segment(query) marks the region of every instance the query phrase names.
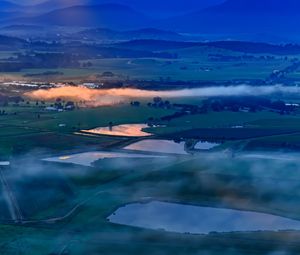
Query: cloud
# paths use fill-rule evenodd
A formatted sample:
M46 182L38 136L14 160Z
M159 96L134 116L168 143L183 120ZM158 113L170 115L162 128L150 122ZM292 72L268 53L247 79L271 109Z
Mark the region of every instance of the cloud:
M292 86L294 87L288 87L280 85L272 86L258 86L241 85L237 86L224 86L177 90L161 91L152 91L128 88L114 89L94 89L78 86L79 87L70 86L48 89L42 89L26 93L25 96L35 100L40 100L51 101L60 98L66 100L71 100L82 103L87 106L99 106L119 104L135 98L147 98L160 97L167 98L190 97L204 97L227 96L259 96L277 93L300 93L300 87Z

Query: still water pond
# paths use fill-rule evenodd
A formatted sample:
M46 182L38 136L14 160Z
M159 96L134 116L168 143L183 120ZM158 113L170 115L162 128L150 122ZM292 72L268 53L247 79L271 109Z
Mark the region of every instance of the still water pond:
M161 156L157 156L151 155L140 154L117 152L86 152L84 153L75 154L57 157L48 158L44 159L44 161L53 162L75 164L85 166L92 166L92 164L96 161L100 159L119 158L162 158Z
M154 201L149 203L138 203L130 204L120 208L114 213L108 217L108 221L119 224L156 230L162 230L181 233L203 234L207 234L211 232L235 232L268 231L291 230L300 230L300 221L268 214L235 210L195 206Z
M176 143L176 142L168 140L162 140L146 139L130 145L124 148L124 149L137 151L152 152L162 153L179 154L188 154L185 150L185 142Z
M219 146L221 144L216 143L204 142L199 142L195 145L194 149L199 150L209 150Z
M144 137L151 136L152 134L142 131L144 128L148 128L148 125L142 124L127 124L125 125L121 125L109 127L101 127L89 130L82 130L82 132L94 134L103 135L117 136L132 137Z

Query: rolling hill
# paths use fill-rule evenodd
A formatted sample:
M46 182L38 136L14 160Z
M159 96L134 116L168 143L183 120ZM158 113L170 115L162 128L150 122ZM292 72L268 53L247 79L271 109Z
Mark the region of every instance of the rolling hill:
M14 11L21 10L24 6L10 2L10 1L1 0L0 3L0 7L1 11Z
M300 19L298 13L300 10L300 1L294 0L228 0L223 3L198 11L192 12L188 14L165 20L165 21L161 23L162 27L176 31L187 31L195 33L236 35L239 34L257 34L259 33L275 35L279 35L283 37L289 36L289 37L298 32L297 24L299 23Z
M203 42L182 42L176 41L154 40L132 40L134 41L123 42L113 45L118 48L129 49L154 51L163 51L181 49L195 48L196 51L198 47L211 47L220 49L227 50L249 54L270 54L279 55L300 54L300 45L295 44L291 44L279 45L267 43L248 42L242 41L225 41Z
M162 16L169 15L176 15L186 13L196 9L200 10L224 1L225 0L189 0L189 5L183 0L179 1L167 0L162 1L158 0L147 1L135 0L74 0L70 1L60 0L50 0L34 6L36 10L47 11L51 10L64 8L73 6L78 5L89 5L112 4L120 4L129 6L137 10L148 14L149 15L158 15Z
M108 27L112 29L133 29L137 28L148 27L151 23L151 19L139 12L129 7L123 5L115 4L102 4L104 5L84 6L75 6L67 8L52 11L48 13L41 15L29 18L23 18L14 20L14 22L20 23L33 24L56 25L61 26L93 27Z
M149 1L131 0L74 0L70 1L58 0L51 0L27 9L31 16L20 18L20 13L0 12L0 20L10 19L13 24L28 24L82 27L96 28L125 31L132 30L140 30L139 33L126 34L113 34L118 39L126 38L132 36L130 39L165 39L176 40L176 38L160 37L156 30L151 36L151 31L141 31L140 29L151 27L161 30L188 34L193 41L202 38L210 40L233 40L256 41L277 43L300 42L300 33L297 25L300 21L298 13L300 9L300 0L294 0L190 0L187 5L184 1L158 0ZM95 34L96 37L106 36L109 32L97 30ZM67 6L77 4L76 6L67 7ZM53 8L59 8L49 12ZM32 13L38 13L32 17ZM198 37L193 39L194 34Z
M10 20L16 18L22 17L22 16L24 13L17 11L4 11L0 10L0 20L3 21Z
M175 40L180 40L178 41L184 40L185 37L181 36L180 34L169 31L162 30L150 28L140 29L138 30L120 31L102 28L98 28L96 29L88 29L77 33L72 36L76 39L82 39L91 41L95 40L102 41L121 41L125 40L144 39L154 39Z

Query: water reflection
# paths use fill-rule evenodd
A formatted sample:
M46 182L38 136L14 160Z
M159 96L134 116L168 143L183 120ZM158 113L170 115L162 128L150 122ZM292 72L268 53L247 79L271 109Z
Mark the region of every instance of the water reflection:
M216 143L204 142L199 142L195 145L194 149L199 150L209 150L219 146L221 144Z
M84 152L86 153L73 154L73 155L57 157L48 158L44 159L44 161L61 163L69 163L85 166L92 166L92 164L96 161L100 159L119 158L162 158L163 156L148 155L142 154L127 153L117 152Z
M164 153L177 154L181 154L185 155L188 154L185 150L185 142L175 143L177 142L166 140L162 140L146 139L130 145L124 148L124 149L138 151Z
M125 125L111 126L105 127L101 127L89 130L82 130L82 132L94 134L103 135L119 136L134 137L142 137L151 136L151 134L146 132L141 131L149 126L142 124L127 124Z
M148 203L138 203L130 204L120 208L108 218L109 221L118 224L133 226L157 230L162 229L172 232L200 234L207 234L211 232L240 232L263 231L296 230L300 230L300 221L298 221L282 217L261 213L243 211L227 209L214 208L170 203L155 201Z

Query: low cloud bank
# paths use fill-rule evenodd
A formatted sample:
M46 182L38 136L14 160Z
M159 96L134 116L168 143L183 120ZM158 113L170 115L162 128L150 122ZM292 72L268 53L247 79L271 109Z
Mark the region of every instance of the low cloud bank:
M294 86L289 87L280 85L266 86L258 86L240 85L238 86L224 86L189 89L162 91L152 91L128 88L116 89L105 89L101 90L97 89L92 89L84 87L76 87L68 86L57 88L36 90L25 94L25 96L35 100L41 100L50 101L59 98L66 100L72 100L78 102L82 102L88 106L98 106L113 105L122 103L135 98L146 98L161 97L166 98L189 97L204 97L227 96L259 96L268 95L276 93L300 93L300 87Z

